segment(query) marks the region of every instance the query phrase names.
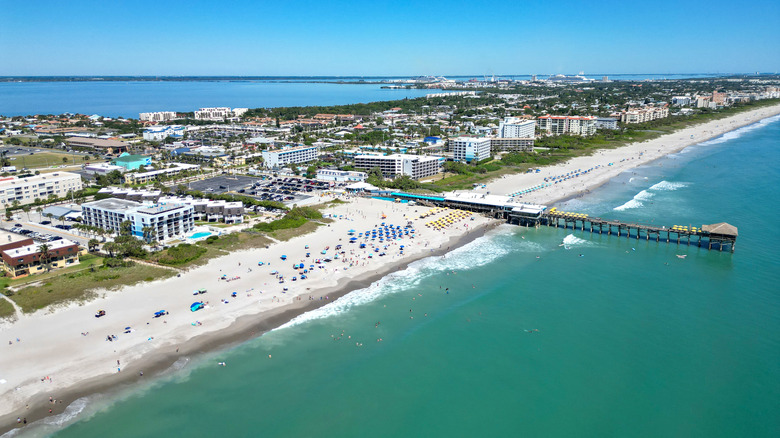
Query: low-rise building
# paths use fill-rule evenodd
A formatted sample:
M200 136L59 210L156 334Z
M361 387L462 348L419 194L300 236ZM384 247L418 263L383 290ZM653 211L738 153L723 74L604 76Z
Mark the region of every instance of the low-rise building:
M196 170L200 168L200 165L181 163L171 163L170 166L162 169L146 171L147 172L139 172L125 173L124 178L125 182L129 184L145 184L156 180L162 177L168 178L183 172L186 171Z
M180 139L184 136L186 129L184 126L176 125L171 125L169 126L155 126L147 128L143 132L143 139L149 141L162 141L169 137Z
M261 151L265 167L270 168L278 168L290 164L298 164L316 161L318 154L318 148L313 146L300 146L294 147Z
M607 129L614 130L618 129L618 124L617 126L618 119L613 117L598 117L596 121L596 125L597 129Z
M455 160L470 162L473 161L480 161L491 157L491 138L473 137L458 137L456 138L450 139L450 150L453 152Z
M82 204L82 219L84 224L117 233L121 231L121 224L128 220L131 224L131 234L136 237L148 241L154 240L162 242L176 238L182 238L194 228L193 206L178 202L150 204L115 198L108 198L100 200Z
M316 179L320 180L338 182L358 182L365 181L368 175L364 172L350 171L346 171L335 169L317 169Z
M354 157L355 168L367 170L378 168L381 170L383 176L391 178L402 175L406 175L414 179L418 179L435 175L440 172L444 161L443 157L400 154L394 154L390 155L358 155Z
M79 191L83 188L81 177L79 174L67 172L56 172L19 178L20 177L10 177L0 178L0 206L5 207L11 205L16 201L21 205L34 203L36 199L46 199L53 195L59 197L65 197L71 192Z
M242 223L245 210L242 202L236 201L198 199L197 199L182 200L193 207L193 216L195 220L202 220L210 222L223 222L228 224L235 223ZM170 198L170 199L182 202L179 198Z
M115 170L121 173L125 173L127 169L122 166L118 166L104 162L102 163L96 163L86 164L82 166L82 170L88 174L99 175L104 175L111 172Z
M491 138L490 141L491 153L495 154L502 152L532 152L533 150L535 139L533 138Z
M79 149L87 149L96 151L100 153L117 154L127 152L128 148L127 143L117 140L91 138L77 137L68 137L66 143L71 147Z
M127 171L136 170L144 166L149 166L153 163L150 156L137 155L133 155L125 153L121 155L117 158L111 161L113 165L122 167L126 169Z
M2 268L9 277L16 278L44 272L51 269L55 269L79 264L80 249L78 245L70 240L64 239L43 243L36 243L31 239L25 237L0 245L0 257L2 257ZM10 237L12 233L4 233ZM45 244L46 252L42 251Z
M565 134L586 136L595 134L597 129L595 116L560 116L546 115L537 118L537 122L540 132L550 135L561 135Z

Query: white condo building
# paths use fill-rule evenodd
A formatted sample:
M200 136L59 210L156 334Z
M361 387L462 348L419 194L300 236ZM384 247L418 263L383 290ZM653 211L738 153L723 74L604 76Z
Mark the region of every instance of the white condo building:
M209 120L222 121L227 118L232 116L232 112L230 108L226 107L216 107L212 108L201 108L197 111L194 112L195 120Z
M450 140L450 149L454 154L454 159L456 160L469 162L474 161L480 161L491 157L491 138L463 137L458 137Z
M140 113L138 118L142 121L157 122L164 122L172 120L176 118L176 113L171 111L163 111L161 112L156 112Z
M131 232L133 236L142 239L146 236L161 242L177 238L182 238L194 228L193 206L182 203L167 203L147 204L123 199L109 198L82 204L82 219L84 224L119 233L123 221L131 221Z
M514 117L506 117L499 125L499 129L498 136L501 138L529 138L533 139L535 136L535 130L536 124L534 120L527 120Z
M37 199L45 200L52 195L59 197L66 197L68 193L77 191L83 189L81 175L68 172L55 172L20 178L14 177L0 178L0 205L6 206L13 204L14 201L18 201L20 205L31 204Z
M179 139L183 137L186 130L185 126L175 125L169 126L156 126L147 128L143 132L143 139L149 141L161 141L168 137L179 138Z
M274 168L283 167L289 164L297 164L311 162L316 160L318 156L318 148L314 146L301 146L297 147L287 148L272 150L268 150L262 151L262 157L266 168Z
M595 134L597 129L597 117L593 116L558 116L546 115L538 118L537 123L541 131L550 135L559 135L566 134L587 136Z
M381 170L383 176L392 178L401 175L405 175L409 176L413 179L418 179L434 175L440 172L442 166L444 161L443 157L401 154L394 154L390 155L358 155L354 157L355 168L367 170L378 168Z

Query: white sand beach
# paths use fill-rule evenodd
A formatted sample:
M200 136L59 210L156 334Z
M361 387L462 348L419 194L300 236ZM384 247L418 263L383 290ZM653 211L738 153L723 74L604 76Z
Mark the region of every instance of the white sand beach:
M765 118L780 114L780 105L775 105L694 126L648 141L634 143L615 149L603 149L590 156L577 157L561 164L541 168L541 172L506 176L487 184L485 188L476 188L477 192L501 195L509 195L519 191L550 184L542 188L523 194L519 199L523 202L548 205L560 200L573 197L599 186L625 171L678 151L688 146L706 141ZM575 174L579 171L581 175L555 183L550 179L554 177L564 177L568 174ZM580 171L593 169L584 174Z
M136 377L164 357L169 359L195 352L211 337L249 330L253 323L290 311L300 313L312 307L312 302L329 302L337 290L348 282L383 275L434 251L445 251L460 240L482 235L483 229L494 221L475 214L439 231L423 225L432 218L419 218L430 208L364 198L351 198L323 212L334 217L333 222L318 228L315 232L262 248L232 253L172 278L104 292L103 297L83 305L75 304L62 308L43 310L0 325L0 421L10 427L18 416L33 418L59 412L77 396ZM546 204L593 189L620 173L691 145L780 113L779 104L688 128L657 139L574 159L559 165L543 168L541 172L508 176L492 182L476 191L506 194L544 184L544 179L578 170L594 169L585 174L523 195L523 202ZM381 241L359 234L383 229L382 222L395 226L397 238ZM192 312L189 305L203 300L206 308ZM414 225L414 238L404 232L409 221ZM306 280L293 265L304 264ZM169 313L155 319L154 313L161 309ZM204 295L192 295L200 287L208 290ZM106 316L95 318L99 309L106 310ZM452 210L438 213L434 218L444 217ZM49 403L50 396L54 401L64 399L64 403ZM284 276L282 284L273 271ZM348 243L354 235L359 243ZM316 262L331 257L331 262Z
M282 310L311 308L312 301L323 303L335 299L334 287L362 276L384 274L405 262L424 257L434 251L445 250L458 239L480 231L491 220L472 213L440 231L427 227L425 223L449 215L454 210L444 210L428 218L419 218L431 208L366 198L347 198L348 202L323 211L334 220L315 232L262 248L232 253L175 277L125 288L120 291L102 291L104 297L83 305L76 304L50 311L42 310L0 327L3 353L0 357L0 417L34 416L26 407L48 413L50 397L60 401L60 394L89 382L97 387L120 381L129 374L139 376L161 351L168 355L198 351L189 343L194 339L205 340L212 334L226 335L238 319L250 315L259 320ZM205 308L191 312L190 304L203 301ZM155 319L154 313L162 310L168 313ZM105 310L105 316L98 318L94 315L100 310ZM54 413L65 407L56 402ZM205 289L207 293L194 295L197 289ZM376 237L364 235L376 230ZM304 264L303 270L292 266Z

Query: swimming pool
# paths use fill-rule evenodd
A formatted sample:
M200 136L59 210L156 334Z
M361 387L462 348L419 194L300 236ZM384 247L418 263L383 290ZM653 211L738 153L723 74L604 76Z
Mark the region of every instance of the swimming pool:
M192 240L199 239L210 236L214 233L208 232L197 232L187 237L190 239L194 239Z

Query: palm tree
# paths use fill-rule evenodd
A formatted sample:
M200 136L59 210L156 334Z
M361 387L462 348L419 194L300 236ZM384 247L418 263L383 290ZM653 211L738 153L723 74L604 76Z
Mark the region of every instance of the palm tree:
M50 270L50 263L51 255L48 250L50 249L48 245L44 243L44 244L39 245L38 250L40 254L39 258L42 264L45 264L47 272L51 271Z
M93 238L89 240L87 244L88 248L89 251L92 252L98 247L100 243L97 239Z

